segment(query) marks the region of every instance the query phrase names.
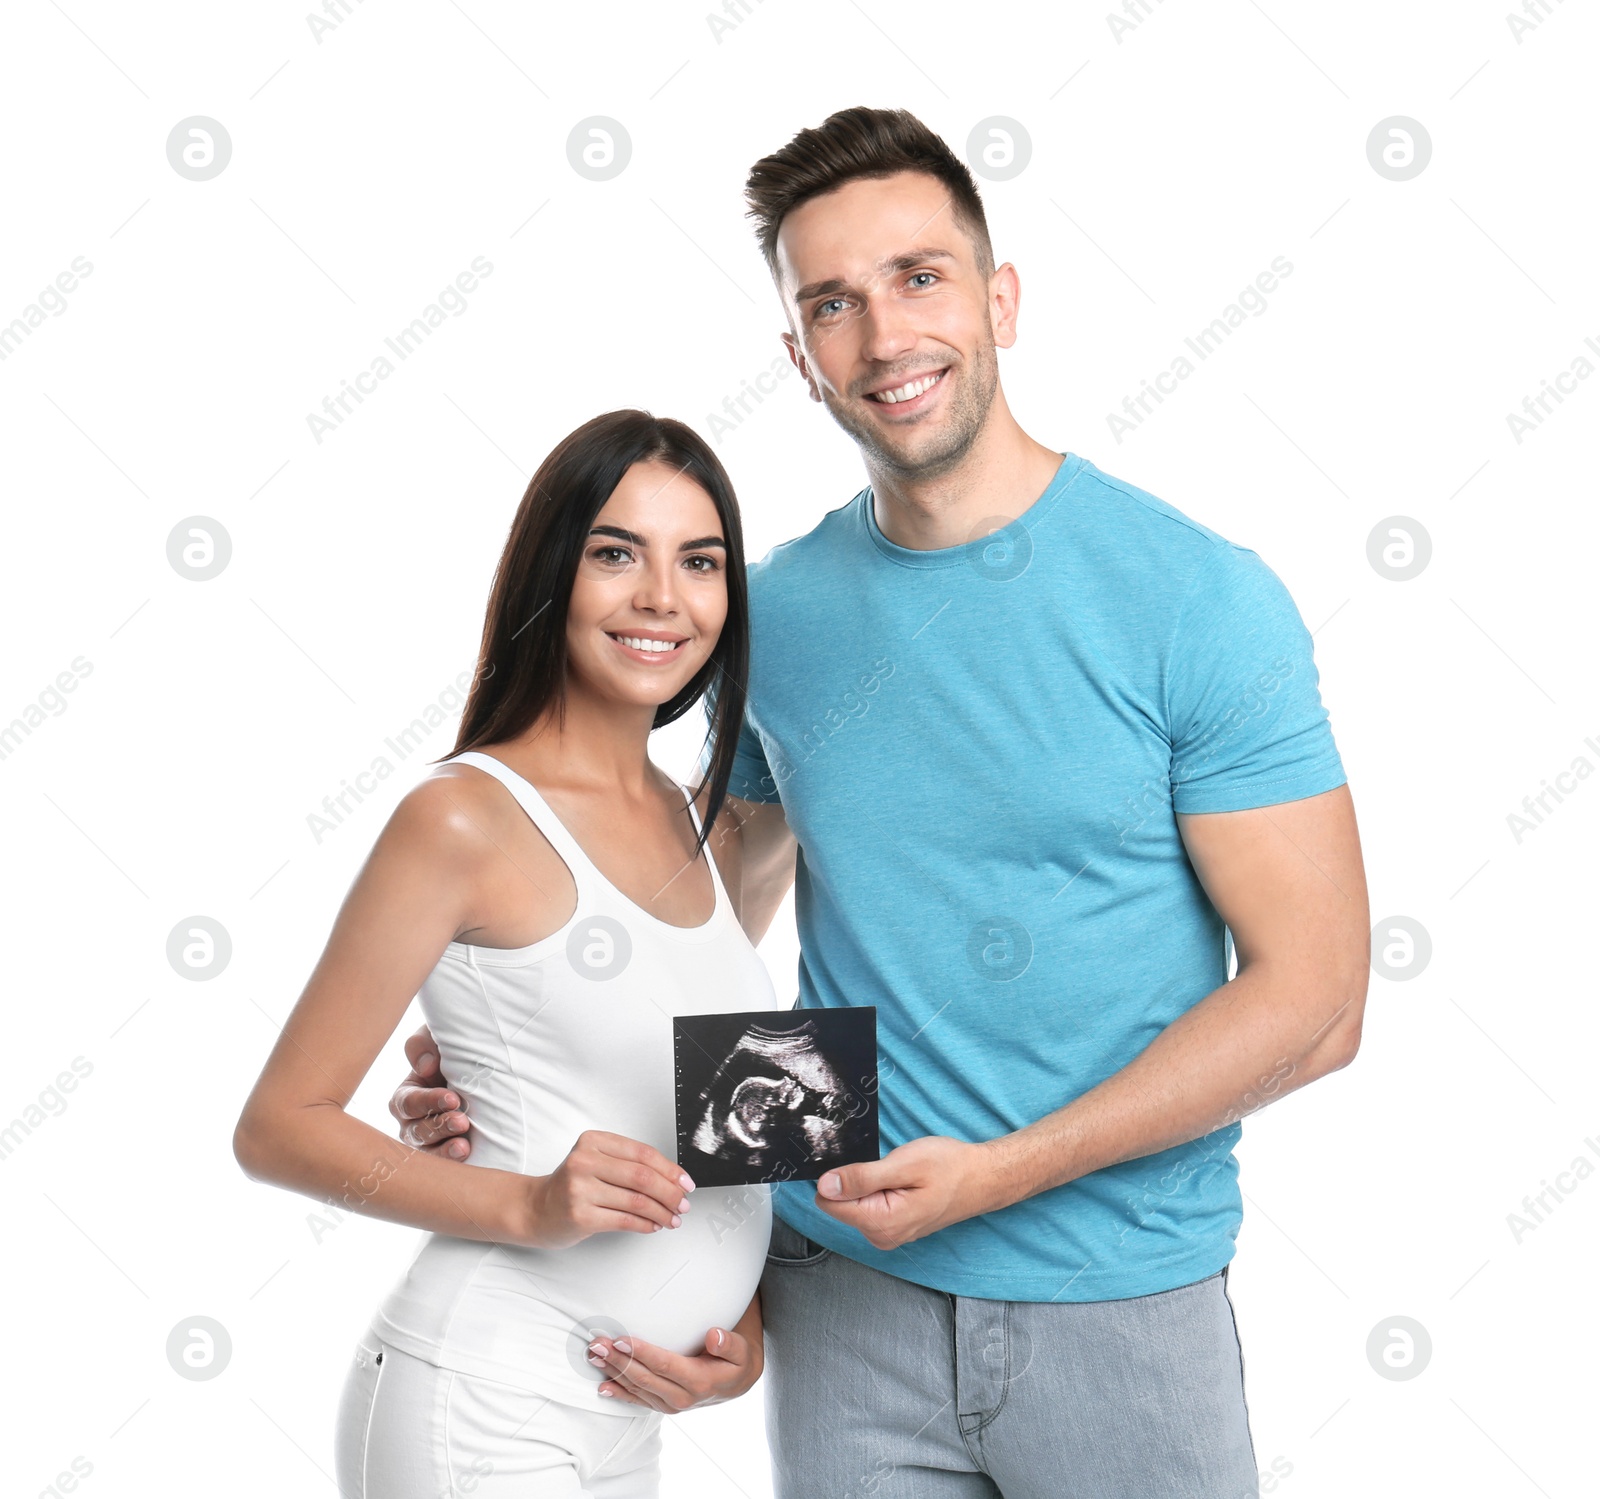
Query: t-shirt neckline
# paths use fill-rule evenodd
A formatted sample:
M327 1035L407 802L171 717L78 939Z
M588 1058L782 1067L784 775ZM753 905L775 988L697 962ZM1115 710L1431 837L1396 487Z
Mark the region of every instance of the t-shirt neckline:
M1086 460L1064 450L1061 463L1041 494L1024 512L998 531L952 547L928 550L907 548L895 543L883 534L876 520L873 492L870 485L859 494L856 501L864 529L878 551L891 561L903 566L918 568L946 568L968 563L994 543L994 539L1015 527L1031 530L1047 515L1082 468Z

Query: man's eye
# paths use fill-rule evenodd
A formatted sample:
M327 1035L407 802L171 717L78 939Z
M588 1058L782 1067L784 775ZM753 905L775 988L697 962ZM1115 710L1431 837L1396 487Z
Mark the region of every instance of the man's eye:
M834 315L830 309L842 308L845 304L843 298L831 298L816 307L816 316L825 317Z
M909 278L912 283L923 282L925 286L931 284L938 279L936 273L928 272L915 273Z

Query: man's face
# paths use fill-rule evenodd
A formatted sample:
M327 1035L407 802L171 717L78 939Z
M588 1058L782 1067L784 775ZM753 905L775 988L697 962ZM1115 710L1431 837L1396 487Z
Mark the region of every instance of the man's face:
M1014 342L1014 301L995 297L994 284L1015 274L1006 268L991 278L981 274L975 246L953 213L946 187L929 174L906 172L882 179L860 179L804 203L784 216L777 242L779 284L792 331L783 338L812 392L862 448L868 460L907 478L932 478L960 463L984 426L999 382L995 349Z

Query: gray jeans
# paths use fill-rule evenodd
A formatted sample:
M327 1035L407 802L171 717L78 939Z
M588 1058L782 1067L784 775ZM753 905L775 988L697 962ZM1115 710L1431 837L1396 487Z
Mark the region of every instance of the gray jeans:
M777 1499L1256 1499L1259 1486L1243 1391L1242 1359L1224 1272L1170 1291L1122 1300L1082 1303L1010 1302L954 1296L900 1279L823 1249L776 1217L761 1287L766 1342L766 1421Z

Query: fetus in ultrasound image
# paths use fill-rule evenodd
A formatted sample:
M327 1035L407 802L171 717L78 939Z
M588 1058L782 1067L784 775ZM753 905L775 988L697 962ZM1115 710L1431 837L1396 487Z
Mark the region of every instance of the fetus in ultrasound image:
M678 1091L679 1162L700 1185L721 1185L815 1179L832 1166L878 1158L875 1008L845 1008L677 1017L674 1022Z

